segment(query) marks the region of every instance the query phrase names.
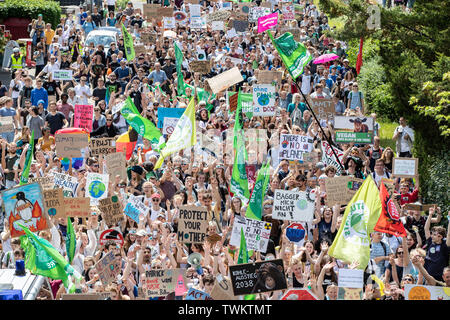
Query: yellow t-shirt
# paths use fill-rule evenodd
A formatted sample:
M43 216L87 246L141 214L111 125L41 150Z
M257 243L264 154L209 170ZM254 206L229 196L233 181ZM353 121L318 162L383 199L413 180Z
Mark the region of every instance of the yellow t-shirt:
M46 140L44 140L44 137L39 138L38 140L38 144L41 144L42 142L41 149L41 150L45 152L46 151L51 151L51 145L55 144L55 138L52 136L48 136L50 137Z
M44 35L46 39L46 44L49 45L52 43L53 38L55 34L55 31L52 29L48 30L50 31L46 30L44 31Z

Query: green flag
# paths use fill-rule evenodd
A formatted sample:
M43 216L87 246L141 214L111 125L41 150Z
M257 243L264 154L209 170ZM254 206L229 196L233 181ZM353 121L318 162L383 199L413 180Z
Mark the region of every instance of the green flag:
M182 63L184 58L181 50L176 43L174 43L176 62L177 82L177 91L178 95L184 95L185 93L185 89L184 80L182 72Z
M132 128L137 131L138 134L151 141L152 145L156 145L160 143L160 141L162 134L158 128L149 120L141 116L138 111L131 98L128 97L120 111L123 116L127 121Z
M29 144L30 146L27 151L24 167L24 169L20 178L20 180L19 185L23 185L28 183L28 180L31 163L33 159L34 139L34 131L33 129L30 139Z
M20 237L21 245L25 252L25 266L32 274L45 276L54 279L59 279L63 281L65 287L69 288L70 283L69 279L69 275L72 275L79 279L81 277L78 273L50 243L46 240L37 236L27 228L21 224L19 224L25 233L25 235Z
M135 52L133 43L133 39L123 24L122 22L122 31L124 42L124 43L126 58L129 62L130 61L135 58Z
M270 176L270 157L266 163L259 171L250 199L249 204L246 211L246 218L254 219L257 220L261 220L262 216L262 208L267 186Z
M241 236L239 252L237 264L243 264L248 263L248 254L246 242L244 232L242 228L241 229Z
M76 246L76 237L72 223L70 217L67 217L68 221L67 220L66 245L66 250L69 261L69 264L72 264L73 259L75 254Z
M274 39L272 34L270 30L267 30L268 34L272 41L286 67L294 80L302 74L305 66L311 61L313 57L308 51L306 47L301 43L296 42L292 34L288 32L285 33L276 39Z
M345 210L343 220L333 243L328 251L329 255L350 263L355 261L359 262L358 268L364 270L367 266L370 259L370 235L373 231L376 224L380 216L382 207L378 188L370 174L368 176L359 189L348 204Z

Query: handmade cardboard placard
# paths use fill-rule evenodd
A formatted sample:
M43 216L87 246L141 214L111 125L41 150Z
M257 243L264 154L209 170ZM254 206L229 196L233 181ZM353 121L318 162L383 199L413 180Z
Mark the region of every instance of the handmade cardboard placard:
M211 296L205 292L203 291L198 290L192 287L191 287L187 293L187 294L184 300L212 300Z
M437 204L422 204L408 203L410 204L405 204L405 209L407 210L422 211L420 212L424 211L426 212L430 210L430 208L435 207L437 207Z
M120 222L123 218L123 207L121 202L116 195L103 199L99 200L99 204L98 207L102 214L102 218L106 221L104 222L109 226L113 226Z
M102 155L104 156L116 152L116 147L115 138L112 138L106 137L104 138L91 138L90 143L90 155L93 157L99 157L97 156Z
M337 204L344 205L348 203L352 198L362 184L363 180L348 176L339 176L341 177L325 178L325 187L327 195L326 200L327 206L331 207Z
M84 197L77 197L73 198L64 198L64 204L66 208L66 212L67 216L74 217L87 217L91 214L90 205L90 198Z
M181 206L179 210L178 231L178 240L183 243L203 243L206 237L206 233L208 225L208 212L205 207L197 206Z
M64 196L67 197L72 197L75 195L77 187L78 187L78 179L75 177L62 173L55 173L57 172L53 173L53 182L55 187L62 187L64 192Z
M256 116L275 116L275 104L276 96L275 92L276 90L275 86L270 85L266 84L254 84L252 89L253 97L253 102L254 106L253 115Z
M208 74L211 70L211 62L207 60L205 61L191 61L189 64L189 66L192 72L198 72L202 74Z
M80 134L72 133L70 134L55 134L56 149L56 153L58 157L65 158L63 157L72 158L78 158L82 157L81 149L89 147L88 134Z
M56 188L58 189L43 190L44 199L49 217L64 218L66 217L66 214L64 202L63 189L61 188Z
M234 112L235 111L237 107L238 97L238 93L233 93L235 94L229 94L228 96L228 100L229 108L230 112Z
M110 251L100 260L94 265L98 274L101 282L105 286L109 284L116 279L117 275L121 272L121 260L116 259L114 251Z
M223 276L219 273L220 274L217 274L215 283L210 295L214 300L235 300L235 298L233 294L233 287L231 281L229 277Z
M310 153L313 148L313 140L311 137L307 136L292 134L280 134L279 155L279 159L283 159L299 161L304 161L304 153Z
M450 300L450 293L448 287L436 286L428 286L412 284L405 284L405 288L404 293L405 300Z
M74 127L86 129L88 132L92 132L93 126L94 106L92 105L75 105L74 110Z
M274 196L274 202L272 215L274 219L286 220L295 221L303 221L307 222L313 220L314 212L314 204L315 198L311 192L307 191L293 191L277 189L276 188Z
M179 275L183 275L183 271L180 269L162 269L158 270L154 270L146 271L144 280L142 285L144 293L147 297L157 297L166 296L171 293L175 291L176 283Z
M230 244L234 246L240 247L241 235L241 230L243 230L247 246L247 250L254 250L259 251L264 253L266 252L271 232L272 224L264 221L255 220L239 216L235 216L232 232L230 240Z
M158 16L158 9L162 7L161 6L160 4L143 4L144 17L146 17L147 21L149 21L153 18L157 18Z
M131 195L128 199L128 201L125 207L124 212L127 216L131 217L135 222L139 223L139 217L145 215L148 210L149 210L147 206L142 202L141 198Z
M362 300L363 294L363 289L361 288L356 288L340 287L339 285L338 290L338 295L337 300Z
M29 184L30 183L36 182L40 184L43 190L52 189L54 188L54 176L50 174L48 174L42 177L30 177L28 180Z
M338 278L338 287L357 288L363 288L364 282L364 270L356 269L347 269L341 268L339 269Z
M338 143L348 143L352 142L360 144L368 144L373 143L373 138L374 134L373 127L373 118L369 117L358 117L336 116L335 119L335 126L334 124L336 141Z
M273 291L282 290L287 288L286 278L284 272L283 263L282 259L277 259L268 261L255 263L234 265L229 267L230 270L231 280L233 287L233 294L236 296L250 294L254 294Z
M53 70L52 73L52 79L56 81L70 81L73 79L72 70Z
M49 229L49 226L47 212L43 195L43 191L39 183L31 183L25 185L13 187L13 188L5 190L1 193L5 214L5 218L9 223L9 229L11 233L11 239L26 234L19 225L20 223L33 232Z
M142 32L141 34L141 38L140 38L142 43L146 44L150 43L154 43L156 41L157 37L157 33L155 32Z
M157 11L158 15L159 18L160 16L162 20L162 17L173 17L173 7L159 7Z
M309 100L308 101L315 114L316 114L319 120L331 120L334 118L335 112L334 102L330 99L325 99L309 98Z
M238 68L236 67L233 68L222 73L212 78L207 79L207 81L213 93L216 94L244 80Z
M134 45L135 55L136 56L140 56L138 55L144 54L148 51L147 50L145 46L146 45Z
M114 181L115 176L120 175L121 180L126 180L127 178L126 163L126 156L124 152L119 152L115 153L112 153L105 156L106 165L107 171L109 175L109 180Z
M393 166L392 175L396 177L405 178L413 178L418 176L418 158L394 158L393 161Z
M14 125L13 118L11 117L0 117L0 133L14 132Z
M257 80L258 84L263 84L280 85L282 80L283 72L281 71L260 70L259 70L257 74Z
M208 14L207 19L207 23L209 23L213 21L225 21L230 17L231 13L230 11L224 10L220 10L212 13Z
M225 25L224 21L212 21L210 22L212 31L224 31L225 29Z
M109 175L92 172L88 172L86 179L86 191L85 196L91 199L90 205L97 205L100 200L106 198L108 195L109 179Z

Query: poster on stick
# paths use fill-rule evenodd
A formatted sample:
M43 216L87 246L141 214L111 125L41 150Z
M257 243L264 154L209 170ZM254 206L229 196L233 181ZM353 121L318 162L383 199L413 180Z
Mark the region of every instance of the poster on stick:
M413 178L418 176L418 158L394 158L393 161L393 176L403 178Z
M240 247L241 235L241 230L243 230L247 246L247 250L253 250L265 253L266 252L270 236L272 225L272 223L247 218L239 216L235 216L233 226L230 242L231 245L238 247Z
M206 207L196 206L181 206L179 210L178 231L178 241L185 243L203 243L205 239L208 225L208 213Z
M295 221L305 222L313 220L315 204L315 194L310 191L293 191L277 189L276 188L274 196L274 202L272 215L274 219L286 220Z

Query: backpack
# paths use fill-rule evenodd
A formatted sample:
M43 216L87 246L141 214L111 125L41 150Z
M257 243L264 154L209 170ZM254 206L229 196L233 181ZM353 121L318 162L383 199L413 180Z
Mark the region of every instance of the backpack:
M350 99L349 97L350 101L352 99L352 95L353 91L350 91ZM361 102L361 91L358 91L359 97Z

